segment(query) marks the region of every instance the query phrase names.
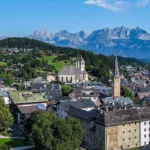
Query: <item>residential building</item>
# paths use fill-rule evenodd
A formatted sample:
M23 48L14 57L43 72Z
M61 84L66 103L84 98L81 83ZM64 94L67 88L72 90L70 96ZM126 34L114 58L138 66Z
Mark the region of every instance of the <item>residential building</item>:
M50 82L57 80L56 79L56 78L53 74L49 73L48 72L46 79L47 77L47 81Z
M29 117L31 112L38 110L46 110L46 108L49 104L49 101L43 97L40 93L33 93L30 91L10 91L9 94L10 99L12 104L11 106L11 110L12 110L14 115L17 119L17 123L20 124L24 125L25 120Z
M100 111L96 109L93 109L89 111L86 111L72 106L71 105L67 111L68 117L70 118L72 117L78 119L80 121L82 128L84 132L83 138L82 140L82 144L87 147L89 148L87 149L92 149L93 146L95 148L96 145L93 145L93 144L96 139L95 140L95 135L93 134L93 130L95 130L95 127L93 127L94 123L94 122L98 117L100 115Z
M98 89L89 88L85 88L79 87L80 88L76 87L78 88L74 88L70 94L70 97L76 97L78 99L92 99L90 100L97 102L95 101L99 101L100 95L100 90Z
M31 87L31 90L35 93L42 93L45 97L45 98L49 100L52 99L57 98L61 96L62 96L61 87L59 84L49 83L33 83Z
M57 115L61 118L66 118L68 116L67 111L70 106L71 106L78 109L82 110L87 111L87 112L92 110L98 107L97 106L94 102L91 101L93 100L87 99L82 99L84 100L72 101L68 101L60 103L60 102L56 104L57 110Z

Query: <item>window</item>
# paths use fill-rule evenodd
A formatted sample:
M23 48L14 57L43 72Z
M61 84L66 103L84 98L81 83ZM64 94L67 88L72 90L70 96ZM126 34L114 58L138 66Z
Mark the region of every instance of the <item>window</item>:
M135 124L136 126L136 123Z
M135 138L136 140L136 137Z
M146 125L146 122L144 122L144 125Z
M138 144L135 145L138 146Z
M144 138L146 138L146 134L145 133Z
M130 147L129 144L128 147Z
M123 146L121 144L121 149L123 149Z
M122 132L125 133L125 131Z
M125 141L125 139L122 140Z
M136 128L135 131L136 133Z
M113 150L113 148L110 149Z
M130 138L129 139L130 141Z
M129 129L129 134L131 132Z
M146 145L146 142L144 142L144 145Z
M146 131L146 128L143 130Z

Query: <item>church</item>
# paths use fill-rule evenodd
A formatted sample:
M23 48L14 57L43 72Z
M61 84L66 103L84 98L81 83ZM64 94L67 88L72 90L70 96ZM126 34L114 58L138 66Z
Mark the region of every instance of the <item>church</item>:
M85 62L82 56L78 59L77 59L76 63L76 67L72 66L64 66L60 71L58 75L59 81L67 83L72 83L87 82L88 80L88 74L85 69Z

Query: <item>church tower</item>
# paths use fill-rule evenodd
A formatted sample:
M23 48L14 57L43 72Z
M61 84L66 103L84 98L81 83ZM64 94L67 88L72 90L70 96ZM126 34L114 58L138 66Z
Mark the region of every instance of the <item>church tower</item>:
M118 64L117 56L116 55L115 66L115 70L114 77L113 90L113 97L116 98L120 98L120 76Z
M80 68L81 72L85 71L85 62L82 56L78 59L77 58L76 64L76 68Z
M82 72L85 71L85 62L82 56L81 55L80 62L80 68Z

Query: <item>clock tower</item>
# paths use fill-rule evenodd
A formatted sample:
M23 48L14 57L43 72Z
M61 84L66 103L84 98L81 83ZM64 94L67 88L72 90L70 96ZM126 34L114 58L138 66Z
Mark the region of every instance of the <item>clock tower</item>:
M114 77L113 90L113 97L116 98L120 98L120 76L118 64L117 56L116 55L115 66L115 70Z

